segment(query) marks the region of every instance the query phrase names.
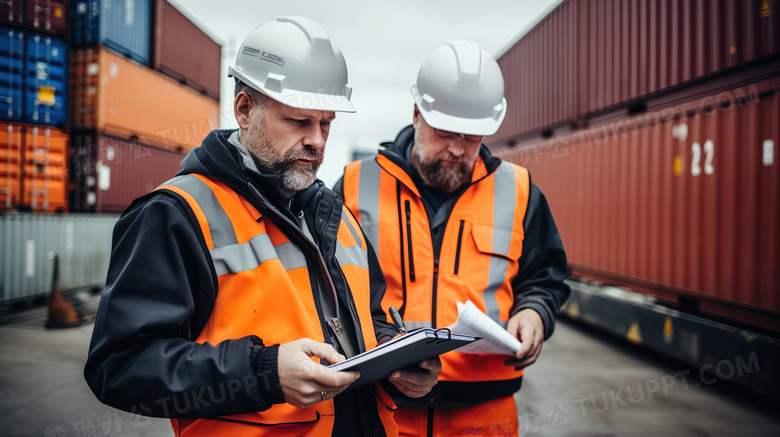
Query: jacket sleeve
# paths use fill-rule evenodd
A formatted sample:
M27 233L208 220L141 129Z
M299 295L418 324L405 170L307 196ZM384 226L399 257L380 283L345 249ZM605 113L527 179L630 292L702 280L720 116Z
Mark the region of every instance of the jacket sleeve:
M192 418L238 414L264 410L283 401L277 370L277 346L266 347L259 337L249 336L214 344L194 342L212 311L217 292L217 281L200 229L190 209L173 196L163 193L154 193L132 207L115 225L109 269L95 324L84 373L87 383L98 398L110 406L135 413L159 417Z
M519 270L512 283L515 297L512 314L526 308L532 308L541 315L544 325L544 339L548 339L553 334L557 312L570 295L570 288L564 281L568 274L568 266L563 244L545 197L539 188L532 183L530 190L528 204L523 224L525 234Z

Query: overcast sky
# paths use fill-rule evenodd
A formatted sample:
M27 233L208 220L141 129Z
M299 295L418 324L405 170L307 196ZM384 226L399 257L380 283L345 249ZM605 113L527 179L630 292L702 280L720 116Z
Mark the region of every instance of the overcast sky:
M302 15L319 22L344 53L349 71L349 82L353 89L352 100L358 109L355 114L339 113L332 127L319 177L330 186L337 180L355 150L376 151L379 142L393 139L400 129L412 121L413 101L409 90L426 55L434 49L453 40L470 39L495 56L499 56L555 7L562 0L389 0L381 2L370 0L294 1L205 0L168 0L223 46L221 100L222 119L234 124L232 116L232 79L227 78L227 66L233 62L236 49L250 32L264 21L281 15Z

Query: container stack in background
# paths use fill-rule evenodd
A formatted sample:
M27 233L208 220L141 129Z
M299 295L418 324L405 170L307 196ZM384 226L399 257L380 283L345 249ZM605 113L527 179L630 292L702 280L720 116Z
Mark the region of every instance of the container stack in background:
M71 211L121 212L136 198L168 179L180 168L180 161L209 131L218 127L220 58L221 47L166 0L102 1L79 2L71 9L73 17L72 35L73 39L71 110L72 143L71 168Z
M67 41L68 1L12 0L0 3L0 211L15 209L38 211L67 211L68 95L70 49Z
M563 240L574 278L617 286L642 294L632 302L655 302L667 310L634 316L627 298L575 291L566 311L575 318L597 324L627 338L699 364L715 349L728 344L736 327L747 330L739 345L756 332L780 338L780 171L777 148L780 141L780 0L673 0L639 1L565 0L498 59L505 78L508 111L502 127L485 141L496 155L525 166L547 197ZM708 322L696 325L701 329L683 332L682 314L692 314ZM761 368L774 368L764 359L780 356L760 349ZM712 336L713 320L728 327ZM605 304L620 301L619 307Z
M52 272L51 252L59 254L61 285L66 288L98 287L104 284L110 250L111 229L119 214L135 199L172 177L181 168L180 161L211 130L219 127L219 94L221 46L166 0L89 0L85 1L9 0L0 2L0 242L0 307L48 296Z

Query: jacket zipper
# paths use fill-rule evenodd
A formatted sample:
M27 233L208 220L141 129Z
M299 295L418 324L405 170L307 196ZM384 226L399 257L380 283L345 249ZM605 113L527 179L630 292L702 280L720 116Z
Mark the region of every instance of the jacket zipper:
M326 306L324 302L323 289L327 289L328 282L330 282L330 290L332 295L335 313L338 309L338 302L334 285L327 268L327 265L318 249L296 224L270 204L265 201L264 197L256 187L251 183L248 184L251 193L260 201L255 207L262 206L257 210L261 212L268 211L264 215L272 216L292 226L302 242L309 250L303 250L303 247L299 247L306 258L307 262L311 262L312 267L318 266L322 275L313 275L316 277L312 280L313 292L317 292L320 303L323 318L320 322L323 333L327 333L329 329L326 322L328 315L324 314Z
M416 282L414 265L412 244L411 229L411 217L410 204L409 200L405 200L406 221L407 237L407 247L409 263L409 274L411 282Z
M461 250L462 238L464 227L464 220L460 220L460 224L456 251L455 260L454 275L458 275L459 269L459 259Z

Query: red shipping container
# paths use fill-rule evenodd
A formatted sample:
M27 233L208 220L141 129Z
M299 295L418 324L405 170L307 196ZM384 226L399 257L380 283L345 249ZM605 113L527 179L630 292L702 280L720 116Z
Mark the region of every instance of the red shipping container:
M220 78L221 46L210 37L166 0L156 0L154 19L153 67L216 99L220 97Z
M780 51L780 0L635 0L566 0L526 34L498 60L504 74L508 104L506 120L490 141L507 144L562 128L582 127L594 117L620 108L631 111L641 109L644 101L776 56Z
M68 0L59 1L53 0L26 0L26 15L25 20L26 26L34 31L57 35L67 38L69 29L68 20Z
M24 4L23 0L6 0L4 1L0 1L0 25L22 26L24 23Z
M777 147L780 142L780 77L688 100L657 111L630 117L622 116L580 131L543 140L525 142L515 148L494 148L498 156L528 167L534 181L547 196L563 239L573 274L609 281L723 318L780 332L780 172Z
M73 152L71 156L71 180L73 187L71 202L71 210L77 212L122 212L137 198L151 191L162 183L173 177L181 168L181 160L187 155L158 149L145 144L136 143L91 132L79 132L72 135Z

